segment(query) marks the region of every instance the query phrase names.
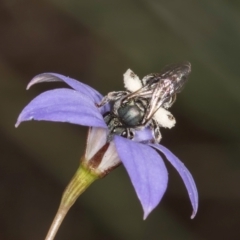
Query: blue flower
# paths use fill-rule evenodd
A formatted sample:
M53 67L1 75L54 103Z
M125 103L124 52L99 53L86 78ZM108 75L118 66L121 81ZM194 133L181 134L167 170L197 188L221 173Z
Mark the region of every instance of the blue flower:
M97 169L101 172L106 172L118 165L121 160L128 173L135 190L144 210L144 220L148 216L151 211L159 204L166 190L168 181L168 173L163 160L158 151L160 151L173 166L177 170L185 185L193 208L192 219L196 215L198 207L198 193L195 183L191 174L181 161L165 147L159 144L145 143L149 133L147 129L145 129L136 134L134 141L119 136L115 136L110 144L112 146L106 152L102 160ZM89 86L71 78L55 73L44 73L34 77L27 87L27 89L37 83L62 81L69 85L72 89L64 88L46 91L35 98L23 109L17 120L16 127L23 121L38 120L62 122L66 122L90 127L90 131L88 141L85 158L90 160L99 149L106 145L106 139L108 128L103 118L103 114L110 110L110 106L106 105L99 109L96 104L102 100L103 96L94 89Z

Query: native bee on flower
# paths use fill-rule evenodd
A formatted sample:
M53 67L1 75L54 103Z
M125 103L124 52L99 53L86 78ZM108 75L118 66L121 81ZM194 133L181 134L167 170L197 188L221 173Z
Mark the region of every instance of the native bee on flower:
M100 107L108 103L110 103L113 109L105 115L104 119L109 129L108 141L110 141L115 134L131 139L133 139L136 130L140 130L148 126L152 130L153 140L159 143L161 139L160 127L171 128L175 125L176 121L172 114L167 109L172 106L176 100L176 96L182 89L191 71L191 64L188 62L184 62L179 64L174 64L164 67L160 73L154 73L146 75L141 81L139 78L132 70L128 69L124 75L124 83L126 91L109 92L98 105Z

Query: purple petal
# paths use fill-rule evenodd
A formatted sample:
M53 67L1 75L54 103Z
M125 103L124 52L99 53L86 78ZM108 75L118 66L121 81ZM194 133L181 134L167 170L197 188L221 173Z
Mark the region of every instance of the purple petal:
M23 110L19 116L16 124L16 128L22 121L35 120L43 120L50 121L67 122L81 125L99 127L107 128L102 116L97 108L91 100L83 94L74 90L70 89L55 89L43 93L38 96L29 103Z
M193 212L191 216L191 218L194 218L197 212L198 208L198 192L193 178L191 174L181 161L171 152L166 148L163 146L159 144L151 144L149 145L159 150L165 155L167 159L179 173L187 189L190 200L193 208Z
M34 77L30 82L27 87L28 90L32 85L39 83L46 82L51 82L62 81L69 85L70 87L79 92L88 96L96 103L100 102L103 97L101 94L94 89L87 85L69 77L67 77L63 75L55 73L43 73Z
M64 82L70 86L70 87L79 92L87 96L95 103L100 103L103 97L100 93L91 87L83 83L69 77L67 77L63 75L55 73L43 73L34 77L30 82L27 87L28 90L32 85L39 83L46 82L53 82L60 81ZM100 108L100 112L103 114L109 111L110 111L110 106L111 105L107 104Z
M118 154L128 173L135 190L144 210L144 220L148 216L151 211L158 205L164 194L167 187L168 177L167 170L163 161L159 154L154 150L148 146L140 143L135 142L119 136L115 136L114 139L116 147Z
M152 130L151 130L148 128L144 128L144 129L137 131L135 131L135 133L133 141L145 143L150 141L153 140Z

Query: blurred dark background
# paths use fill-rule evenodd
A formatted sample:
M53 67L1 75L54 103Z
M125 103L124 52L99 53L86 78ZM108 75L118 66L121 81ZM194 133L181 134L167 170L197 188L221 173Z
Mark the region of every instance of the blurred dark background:
M103 1L81 0L0 0L0 193L0 240L43 240L58 207L62 192L79 165L79 160L84 151L87 128L61 123L37 122L24 123L17 129L13 128L20 110L34 97L45 90L65 85L49 83L34 86L29 92L25 90L27 84L33 76L43 72L55 72L70 76L88 84L105 94L111 90L123 90L122 75L129 67L141 77L153 72L159 72L163 66L188 59L192 64L192 72L184 90L179 96L171 111L177 119L177 126L171 130L164 130L162 144L172 150L185 164L194 176L199 191L200 203L199 212L194 220L190 219L191 207L186 191L181 179L169 164L169 185L163 200L146 221L142 221L143 213L133 188L123 167L120 167L105 178L93 184L79 199L67 216L55 240L75 240L79 239L94 240L197 239L240 239L240 192L239 188L240 176L240 110L240 2L221 0L145 1L127 0Z

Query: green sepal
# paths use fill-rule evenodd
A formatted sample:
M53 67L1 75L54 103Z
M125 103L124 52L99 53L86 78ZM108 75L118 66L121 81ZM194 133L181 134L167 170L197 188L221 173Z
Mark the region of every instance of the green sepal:
M65 207L67 207L72 206L77 199L88 187L92 183L99 178L99 176L88 168L83 164L80 164L80 165L72 179L66 188L63 194L60 206Z
M53 240L61 224L69 210L75 202L77 199L88 187L92 183L96 180L100 178L95 172L84 164L84 161L81 161L81 163L75 174L66 188L63 194L61 202L58 210L46 237L45 240Z

